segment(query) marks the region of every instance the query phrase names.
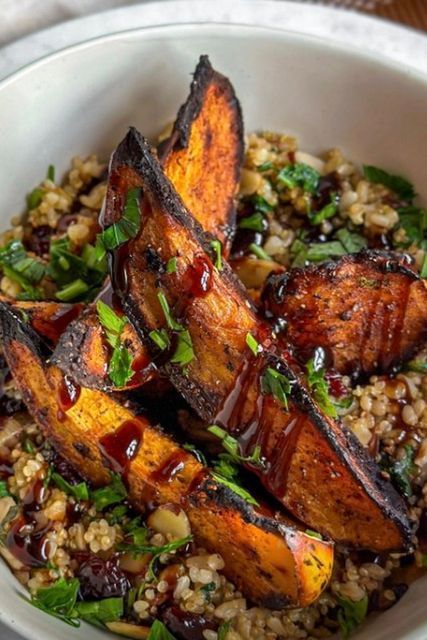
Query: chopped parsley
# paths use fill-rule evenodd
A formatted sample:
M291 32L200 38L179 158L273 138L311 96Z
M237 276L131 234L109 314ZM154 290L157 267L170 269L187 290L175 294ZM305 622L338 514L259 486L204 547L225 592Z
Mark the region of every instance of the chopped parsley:
M229 630L231 629L231 620L222 623L221 624L218 629L217 636L217 640L225 640Z
M89 499L89 492L87 484L84 482L74 485L71 484L67 481L59 474L57 472L53 471L51 475L51 478L58 488L68 495L75 497L78 501L84 501Z
M102 511L109 506L122 502L123 500L127 498L127 491L119 475L115 473L111 473L111 480L110 484L99 488L91 492L90 497L97 511Z
M221 271L223 267L222 258L222 245L220 241L218 240L211 240L210 245L213 250L215 254L215 259L214 264L217 270Z
M404 200L411 201L416 195L413 185L403 177L391 174L377 167L369 165L364 165L363 168L364 177L370 182L384 185L391 190L395 192L398 196Z
M394 243L398 246L406 248L413 244L422 249L427 250L427 208L420 208L413 205L397 209L399 216L399 221L398 226L405 231L406 239L404 242L398 243Z
M380 467L388 473L389 473L391 482L400 493L407 498L411 497L412 493L411 476L414 470L414 465L413 461L414 451L412 447L408 445L404 445L405 455L397 461L387 454L384 453L380 461Z
M247 229L262 232L266 229L267 224L265 218L261 212L256 212L251 215L243 218L239 221L238 226L241 229Z
M193 360L195 355L194 352L193 345L190 333L187 329L183 329L177 333L178 342L175 351L169 361L173 364L178 364L183 367L187 365Z
M110 251L115 249L127 241L136 237L139 231L140 225L140 206L141 188L135 188L129 190L126 195L126 199L124 209L120 219L105 229L98 237L98 246L104 248L104 250Z
M119 317L113 309L100 300L96 304L96 307L99 320L105 331L107 341L112 348L112 352L108 368L108 374L113 384L119 388L124 387L134 374L132 367L133 356L125 346L121 338L124 328L128 321L126 316Z
M338 209L338 204L339 200L334 193L331 197L331 202L323 207L321 210L311 214L309 218L311 224L316 225L320 225L324 221L333 217L337 213Z
M170 342L169 337L165 329L158 330L154 330L149 332L149 336L152 341L159 347L159 349L163 351L170 347Z
M183 449L192 453L193 455L203 466L207 466L207 461L205 456L202 451L196 448L193 444L189 443L184 443L183 445Z
M273 168L273 164L271 161L267 161L257 166L258 171L263 172L267 171Z
M169 273L175 273L177 269L177 257L173 257L167 262L166 267L166 272Z
M105 256L98 260L95 247L89 244L85 245L80 256L73 252L69 239L64 238L50 242L50 259L47 269L47 273L60 289L55 295L61 301L90 300L103 283L107 272L107 264Z
M170 359L171 364L179 364L182 368L189 364L195 357L191 335L189 330L175 320L172 315L170 309L166 296L161 290L157 294L168 328L177 334L177 342L175 350ZM167 333L163 330L155 332L154 336L150 332L150 337L160 346L159 342L166 345L167 349L166 338Z
M237 440L223 429L217 425L210 425L207 430L220 439L223 447L228 453L232 457L233 461L240 463L241 462L248 463L259 466L262 465L261 452L261 448L258 444L250 456L244 457L240 455L240 447Z
M151 626L149 634L146 640L175 640L175 637L170 633L166 627L162 622L158 620L154 620L153 624Z
M427 278L427 252L425 252L423 259L422 266L421 264L420 274L421 278Z
M415 359L407 362L406 362L405 366L405 370L410 371L412 371L418 373L427 373L427 360Z
M277 180L290 189L297 187L301 187L306 192L311 193L315 193L320 179L320 173L310 166L304 163L296 163L285 166L277 175Z
M117 545L117 550L131 553L136 557L146 554L152 554L148 569L151 581L155 579L155 564L160 555L177 550L186 545L193 540L193 536L191 535L167 543L161 546L152 545L146 542L148 531L145 529L141 528L136 530L136 542L135 539L135 532L133 535L133 542L129 543L124 542Z
M31 604L50 615L55 617L72 626L76 627L80 626L75 609L80 585L79 580L75 578L68 580L61 578L49 587L40 588L35 595L31 596Z
M0 483L0 498L7 497L11 495L8 488L7 481L5 480L1 480Z
M212 471L211 474L214 480L230 489L234 493L245 500L249 504L259 506L259 504L251 494L245 489L234 481L231 480L216 472L217 471Z
M259 212L265 214L272 211L273 207L265 198L258 194L255 194L249 197L248 201L252 206L256 212Z
M291 383L287 377L271 367L267 367L262 376L261 381L261 389L263 394L271 394L288 410L288 398L291 392Z
M259 259L264 260L271 261L272 259L265 251L263 248L252 242L249 246L249 251Z
M29 210L32 210L38 207L42 201L43 197L45 193L45 190L39 187L37 187L34 189L28 194L27 199L27 205Z
M337 410L329 395L329 386L325 376L325 369L317 363L314 357L307 362L306 367L307 374L306 379L309 387L313 394L314 398L324 413L330 417L335 418L337 417Z
M368 597L366 594L362 599L357 602L354 602L348 599L340 597L338 601L339 606L337 619L340 627L340 631L342 639L347 640L350 636L364 621L367 615L368 607Z
M290 247L290 251L293 267L302 267L311 262L318 263L345 255L349 253L354 253L358 252L367 245L367 240L357 233L352 233L347 229L341 228L334 234L336 238L326 242L310 243L304 242L304 235L296 238Z
M54 182L55 182L55 169L54 165L50 164L48 167L46 178L51 181Z
M12 280L18 283L21 287L22 291L16 298L23 300L39 300L44 298L43 290L37 287L37 286L45 275L46 271L46 266L37 259L29 257L21 241L17 240L13 240L4 247L0 249L0 265L4 274Z
M216 589L216 583L212 581L202 586L200 590L204 593L206 601L210 603L211 599L210 593Z
M310 529L306 529L304 533L310 537L320 540L324 540L323 539L322 535L315 531Z
M246 338L246 343L247 345L255 356L257 356L260 350L260 346L256 339L249 333L247 333Z
M87 622L95 626L103 628L105 624L120 619L124 614L124 599L121 597L115 597L91 602L87 601L77 602L73 612L78 618Z

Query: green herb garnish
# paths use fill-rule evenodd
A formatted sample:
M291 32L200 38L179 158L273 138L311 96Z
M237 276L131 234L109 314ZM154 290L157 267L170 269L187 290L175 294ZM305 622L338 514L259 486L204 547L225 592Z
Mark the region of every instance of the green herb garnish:
M55 169L54 165L50 164L48 168L46 178L51 181L54 182L55 182Z
M202 451L196 448L193 444L189 443L184 443L183 445L183 449L192 453L197 460L204 466L207 466L207 461L205 456Z
M86 483L84 482L78 483L80 484L73 485L66 481L61 475L54 471L53 470L51 478L58 488L68 495L75 497L78 501L84 501L89 499L89 491Z
M17 240L13 240L4 247L0 249L0 265L5 275L15 282L19 283L23 290L17 299L35 300L44 298L43 291L35 286L41 281L46 272L46 268L44 264L34 258L29 257L21 241Z
M27 197L27 205L29 210L32 210L38 207L42 201L43 197L45 193L45 190L39 187L37 187L30 192Z
M97 489L91 492L90 497L97 511L102 511L107 507L120 502L127 498L127 492L119 474L111 473L111 481L109 485Z
M128 509L127 505L120 504L114 507L110 513L105 516L110 525L121 524L124 529L126 525L123 525L123 520L128 514Z
M90 288L82 279L77 279L72 282L61 289L55 293L55 297L59 300L63 302L69 302L75 300L80 299L85 296L88 292Z
M171 364L179 364L180 366L184 367L188 364L194 359L195 355L192 341L190 333L186 328L177 333L178 341L175 352L170 359Z
M264 172L269 170L272 169L273 165L273 164L271 161L267 161L257 166L257 170L260 172Z
M337 213L338 209L338 199L335 193L331 198L331 202L323 207L321 210L311 214L310 218L310 223L314 225L320 225L324 221L333 217Z
M338 598L338 602L339 606L337 619L340 627L341 636L343 640L347 640L350 636L364 621L366 617L368 609L368 597L366 594L362 599L356 602L343 598Z
M315 193L320 179L320 173L310 166L304 163L296 163L285 166L277 175L277 180L290 189L297 187L301 187L306 192L311 193Z
M200 590L204 593L205 598L209 603L211 600L211 595L210 595L212 591L215 591L216 587L216 583L212 581L202 586Z
M257 466L262 465L261 452L261 448L258 444L254 449L253 453L249 456L245 457L240 455L240 447L238 441L219 426L214 424L208 427L208 431L220 439L223 447L232 457L235 462L240 462L249 463Z
M175 273L177 269L177 257L173 257L167 262L166 267L166 272L169 273Z
M221 271L223 267L222 258L222 245L220 241L218 240L211 240L210 245L213 250L215 254L215 259L214 264L217 270Z
M259 246L254 243L250 243L249 248L250 252L255 255L258 259L264 260L271 261L272 259L265 251L262 247Z
M325 369L317 364L315 358L311 358L306 365L307 375L306 377L308 385L313 394L314 398L324 413L330 417L335 418L337 417L337 413L336 408L329 395L329 386L325 376Z
M141 536L135 543L135 541L128 543L124 542L117 545L117 549L120 551L131 553L136 557L145 554L153 554L149 564L148 571L151 580L155 580L155 572L154 570L155 564L160 555L177 550L192 541L193 537L192 535L176 540L174 540L161 546L157 546L146 543L146 534L144 538Z
M414 470L414 465L413 461L414 451L412 447L408 445L404 445L405 455L397 461L387 454L384 453L380 461L380 467L389 473L391 482L400 493L407 498L412 496L411 476Z
M356 253L358 252L367 246L367 240L361 235L354 232L350 232L347 228L342 228L335 232L335 237L340 241L347 253Z
M67 581L63 577L49 587L41 588L36 593L31 599L32 605L72 626L76 627L80 626L75 609L78 594L80 586L79 580L76 578Z
M146 640L176 640L174 636L169 632L164 624L160 620L155 620L151 626L149 634Z
M140 225L140 206L141 188L135 188L128 191L126 196L126 200L122 216L119 221L114 223L103 231L98 237L99 243L103 246L105 250L110 251L115 249L129 240L136 237L139 231Z
M5 480L1 480L0 483L0 498L7 497L11 495L8 488L7 481Z
M231 620L225 622L223 622L218 629L217 636L217 640L226 640L226 637L228 632L231 628Z
M271 394L288 410L288 398L291 392L291 383L287 377L279 372L275 369L268 367L264 372L261 379L261 389L263 394Z
M245 489L239 485L225 477L221 475L215 471L212 471L211 474L214 479L228 488L240 497L244 499L247 503L252 505L259 506L259 504L251 494Z
M241 229L248 229L260 232L264 231L266 227L266 221L264 217L261 212L256 212L251 215L243 218L239 221L238 226Z
M47 268L47 272L61 290L57 294L57 298L65 301L78 300L90 300L104 282L107 271L107 264L105 256L99 260L96 255L96 248L89 244L83 248L81 256L76 255L71 249L70 241L66 238L51 241L50 248L50 260Z
M364 177L370 182L384 185L385 186L396 193L400 197L404 200L411 201L416 195L413 185L403 177L391 174L377 167L368 165L364 165L363 168Z
M110 379L116 387L124 387L134 374L132 367L133 356L125 346L121 338L124 328L128 321L126 317L117 315L113 309L100 300L96 304L96 307L99 320L105 331L107 341L112 348L112 352L108 368L108 372Z
M259 212L265 214L273 210L273 206L263 197L258 194L253 194L248 200L256 212Z
M420 271L420 277L423 278L427 278L427 252L425 252L423 259L423 260Z
M427 373L427 360L415 359L407 362L406 363L404 368L408 371L412 371L418 373Z
M427 250L427 208L421 208L412 206L402 208L398 208L399 220L398 226L402 228L405 232L406 237L406 241L401 243L396 243L396 246L404 247L405 248L413 244L422 249Z
M175 350L169 361L174 364L178 364L184 367L194 359L195 355L190 332L182 325L175 320L172 315L170 309L167 299L163 292L159 291L157 295L168 327L173 331L177 333L177 345ZM158 333L156 335L156 340L160 337ZM160 339L165 335L161 334ZM153 335L149 337L153 339Z
M149 332L149 336L154 343L163 351L170 347L170 342L169 337L165 329L158 330L154 330Z
M97 601L90 602L86 601L76 603L73 613L80 619L85 621L95 626L103 628L106 623L115 621L121 618L124 614L124 600L121 596L120 598L109 598Z
M257 356L259 352L260 348L260 346L256 339L249 333L247 333L246 338L246 343L254 355L255 356Z

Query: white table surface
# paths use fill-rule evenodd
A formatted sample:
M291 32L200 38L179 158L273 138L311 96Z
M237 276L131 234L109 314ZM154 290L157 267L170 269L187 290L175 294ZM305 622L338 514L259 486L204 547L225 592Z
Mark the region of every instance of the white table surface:
M392 24L348 11L338 11L325 8L320 12L309 5L276 0L159 0L155 2L144 2L133 0L0 0L0 48L0 80L24 65L45 55L81 41L108 33L142 26L189 22L230 22L278 27L328 38L375 51L407 66L416 68L427 75L427 36ZM0 624L0 640L23 640L20 636Z

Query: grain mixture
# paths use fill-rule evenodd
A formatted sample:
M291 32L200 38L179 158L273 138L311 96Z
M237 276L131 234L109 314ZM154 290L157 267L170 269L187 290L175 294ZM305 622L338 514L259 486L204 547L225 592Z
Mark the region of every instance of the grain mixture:
M211 554L191 542L191 527L184 512L158 508L143 519L127 503L126 490L119 480L106 491L91 489L68 463L55 454L29 417L3 362L2 426L0 433L0 552L21 583L31 592L34 605L47 609L39 590L64 580L81 592L67 613L50 612L77 626L79 619L106 624L112 631L133 637L147 638L147 624L159 615L180 638L185 625L206 640L265 640L327 637L340 630L344 639L362 623L369 612L387 609L398 601L427 564L427 358L420 348L420 353L395 376L373 376L364 385L353 385L348 377L340 380L347 393L345 404L337 409L343 420L373 456L408 502L415 533L413 553L381 555L337 549L332 582L317 601L307 608L273 611L251 605L223 574L224 562L219 554ZM366 246L389 247L410 254L419 270L425 269L425 248L414 231L403 197L351 163L336 148L317 158L298 149L295 138L267 132L248 136L240 196L238 229L231 260L257 300L257 293L274 262L286 268L325 261ZM30 257L37 257L47 264L57 258L51 247L63 248L89 262L98 227L98 215L106 189L105 166L93 155L85 160L76 157L61 187L50 167L48 176L29 196L26 214L12 218L12 228L2 235L2 246L18 241ZM39 281L19 277L4 268L0 286L3 295L31 299L87 300L93 293L87 285L80 286L47 270ZM33 518L28 534L35 528L44 532L43 539L34 539L24 550L17 548L17 532L28 512ZM299 179L286 170L293 166L306 167ZM314 175L321 181L315 194L309 185ZM108 602L102 612L98 606Z

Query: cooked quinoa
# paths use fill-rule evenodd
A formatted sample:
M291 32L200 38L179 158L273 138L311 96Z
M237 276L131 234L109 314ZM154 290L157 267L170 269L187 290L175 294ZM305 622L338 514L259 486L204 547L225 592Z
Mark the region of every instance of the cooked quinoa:
M219 554L212 554L190 541L191 529L184 511L168 515L162 507L142 517L131 509L125 496L100 509L92 488L80 499L73 490L84 480L51 450L26 412L12 381L5 378L3 394L14 407L3 420L0 433L0 469L5 469L0 509L1 553L17 577L36 599L40 588L77 577L87 586L86 599L124 597L123 622L106 623L111 630L144 639L148 625L164 607L175 624L180 615L192 616L203 628L204 640L237 640L314 639L326 637L341 629L343 636L363 621L367 611L386 610L403 596L411 581L421 575L427 564L427 367L419 365L418 370L404 370L392 376L373 376L364 385L352 385L350 378L342 378L350 400L339 411L343 421L380 464L383 471L406 498L415 530L421 533L411 554L377 554L337 548L332 581L317 601L307 608L273 611L252 605L224 575L224 562ZM418 270L423 267L424 253L400 222L401 199L390 188L368 181L361 171L336 148L316 157L299 150L295 139L285 135L266 133L248 137L240 194L238 232L231 260L240 276L239 261L249 258L249 288L257 290L272 268L271 259L281 267L300 266L309 246L336 241L339 229L346 229L360 245L393 247L411 255ZM2 247L14 239L23 242L29 255L49 264L49 243L66 238L68 250L82 256L86 245L93 246L98 228L98 216L106 190L105 166L94 156L75 160L60 187L52 174L30 194L26 214L13 217L12 228L2 235ZM13 523L38 486L33 516L38 526L48 525L42 565L29 569L13 551ZM300 163L316 171L325 188L321 204L304 186L287 186L280 177L282 168ZM37 285L44 299L52 299L65 287L47 273ZM3 274L0 284L1 293L14 298L26 292L20 282ZM115 577L96 590L91 579L98 558L100 575L111 573ZM138 544L138 530L141 536L140 547L166 548L161 553L126 551L126 544ZM321 221L309 230L311 213L332 205ZM426 363L426 354L421 352L413 361ZM314 261L336 257L325 252ZM252 227L241 223L251 217Z

